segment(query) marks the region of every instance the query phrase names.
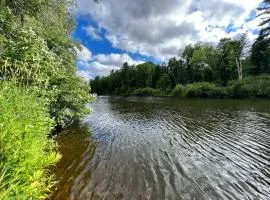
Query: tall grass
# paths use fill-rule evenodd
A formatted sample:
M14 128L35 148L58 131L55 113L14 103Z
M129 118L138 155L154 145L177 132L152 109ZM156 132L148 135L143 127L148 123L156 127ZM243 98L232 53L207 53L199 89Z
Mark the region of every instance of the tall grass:
M56 145L53 140L48 138L48 134L51 130L53 126L53 122L49 117L47 108L45 107L46 103L42 99L38 99L32 92L23 88L19 88L10 83L0 82L0 199L45 199L53 183L52 177L47 169L47 167L54 164L60 157L56 150Z

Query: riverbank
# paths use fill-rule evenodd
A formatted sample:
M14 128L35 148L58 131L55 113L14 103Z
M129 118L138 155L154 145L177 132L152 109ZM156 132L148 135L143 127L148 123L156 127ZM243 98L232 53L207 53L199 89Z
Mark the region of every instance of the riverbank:
M95 98L89 94L88 84L76 75L76 51L80 45L71 38L71 34L75 28L76 19L73 10L76 6L70 1L56 1L50 0L28 1L4 1L0 2L0 19L0 88L0 200L21 199L47 199L54 184L53 175L48 168L56 163L59 159L56 142L50 137L52 129L66 128L73 122L80 119L91 111L85 105Z
M242 81L236 80L231 81L225 86L221 86L217 84L208 82L203 82L193 83L185 85L180 84L176 85L173 89L168 88L164 89L146 87L148 88L116 88L113 93L104 93L107 95L133 96L142 96L163 97L186 98L270 98L270 76L265 75L263 76L253 76L247 77L241 80Z

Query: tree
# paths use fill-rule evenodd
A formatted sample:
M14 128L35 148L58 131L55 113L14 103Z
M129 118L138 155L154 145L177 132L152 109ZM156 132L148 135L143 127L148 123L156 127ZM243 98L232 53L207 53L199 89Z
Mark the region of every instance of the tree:
M186 61L183 59L181 59L177 60L174 56L173 58L169 60L168 65L168 70L169 76L171 80L171 83L173 83L172 87L180 83L182 84L187 82L187 68Z
M213 73L213 72L217 67L219 60L219 54L220 54L218 50L211 46L206 44L204 44L194 50L191 60L189 62L190 65L193 66L194 70L196 70L200 72L202 81L212 81Z
M136 86L139 87L151 87L152 85L153 76L154 68L154 64L150 62L146 63L145 63L137 65L135 71L136 69Z
M162 89L164 90L171 87L171 82L169 77L168 74L164 73L165 74L161 74L159 80L157 81L156 88Z
M185 47L180 56L180 57L184 59L186 63L186 72L187 82L193 83L194 82L198 81L200 78L197 77L201 75L196 74L198 73L198 72L196 68L190 64L190 60L192 59L194 51L199 48L200 48L201 44L199 43L198 43L194 45L190 44Z
M171 86L171 85L168 74L168 69L166 65L157 65L154 67L154 71L152 84L154 88L160 88L161 86L160 82L162 82L165 84L166 85L162 85L162 89L164 87L166 88ZM168 81L164 81L165 80L166 79L168 79ZM166 78L164 79L165 74L166 76ZM160 81L162 80L160 79L163 79L163 81Z
M251 61L254 66L252 69L252 73L255 75L258 75L264 73L270 73L270 39L265 39L265 37L262 29L258 37L252 46L251 55Z
M58 127L63 127L68 125L73 121L80 118L88 110L84 105L93 98L89 94L89 89L84 82L76 76L76 54L75 49L76 43L69 37L75 25L75 20L71 8L74 2L73 0L29 0L13 1L1 0L0 17L0 47L1 51L0 64L0 73L1 79L16 81L18 85L34 88L37 93L47 99L49 105L51 117L54 118Z
M235 39L226 38L221 40L218 46L218 48L222 51L223 55L223 59L227 60L227 64L232 65L232 67L234 62L237 70L238 78L240 81L243 77L243 72L242 61L247 55L247 46L248 44L247 33L243 33L239 38Z

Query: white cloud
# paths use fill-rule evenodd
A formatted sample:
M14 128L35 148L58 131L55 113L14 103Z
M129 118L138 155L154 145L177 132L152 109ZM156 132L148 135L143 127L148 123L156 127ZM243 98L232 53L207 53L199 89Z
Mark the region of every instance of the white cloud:
M92 38L90 39L98 40L102 40L101 31L101 29L93 27L94 26L85 26L87 27L83 27L83 31L84 30L86 31L88 36Z
M98 5L88 0L78 0L78 5L79 13L86 16L90 16L98 25L106 31L105 37L111 42L113 46L131 52L138 52L145 55L163 59L165 60L170 57L176 55L178 50L182 48L189 43L194 43L198 41L204 41L216 44L221 37L233 37L238 34L249 30L251 39L256 37L252 32L257 26L258 19L246 23L246 20L252 10L254 10L262 0L172 0L168 1L164 0L124 0L101 0ZM228 33L223 29L231 24L236 28L235 32Z
M132 59L129 55L125 53L123 54L117 54L111 53L113 54L99 54L94 57L94 58L96 61L105 65L109 65L120 66L125 62L127 62L132 65L136 65L141 63L144 61L136 61Z
M80 48L75 48L77 55L77 59L81 62L87 62L92 60L92 54L90 50L86 47L82 45L80 45Z
M107 75L113 70L119 69L123 64L123 63L127 62L131 65L137 65L143 63L144 61L132 59L129 55L125 53L121 54L113 54L115 53L107 54L98 54L94 56L93 57L91 52L87 47L83 46L82 46L81 50L77 50L79 70L78 69L77 75L85 79L93 78L98 75L103 76Z
M93 78L90 72L86 70L78 70L76 74L78 74L76 75L87 81L88 80L91 78Z

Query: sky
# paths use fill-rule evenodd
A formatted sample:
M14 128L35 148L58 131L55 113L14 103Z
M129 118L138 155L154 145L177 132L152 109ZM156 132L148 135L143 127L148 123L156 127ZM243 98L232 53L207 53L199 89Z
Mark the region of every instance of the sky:
M167 62L169 58L178 55L180 50L189 44L193 44L197 42L207 42L216 45L221 38L228 37L235 37L241 33L248 32L249 39L252 41L256 38L260 28L258 25L260 21L256 16L256 9L262 0L123 0L99 0L98 5L91 0L77 0L76 16L77 20L77 24L76 29L73 34L73 38L80 41L82 47L77 49L77 74L81 77L87 79L94 78L98 75L101 76L108 75L112 69L119 69L125 61L135 65L149 61L156 63L160 63Z

